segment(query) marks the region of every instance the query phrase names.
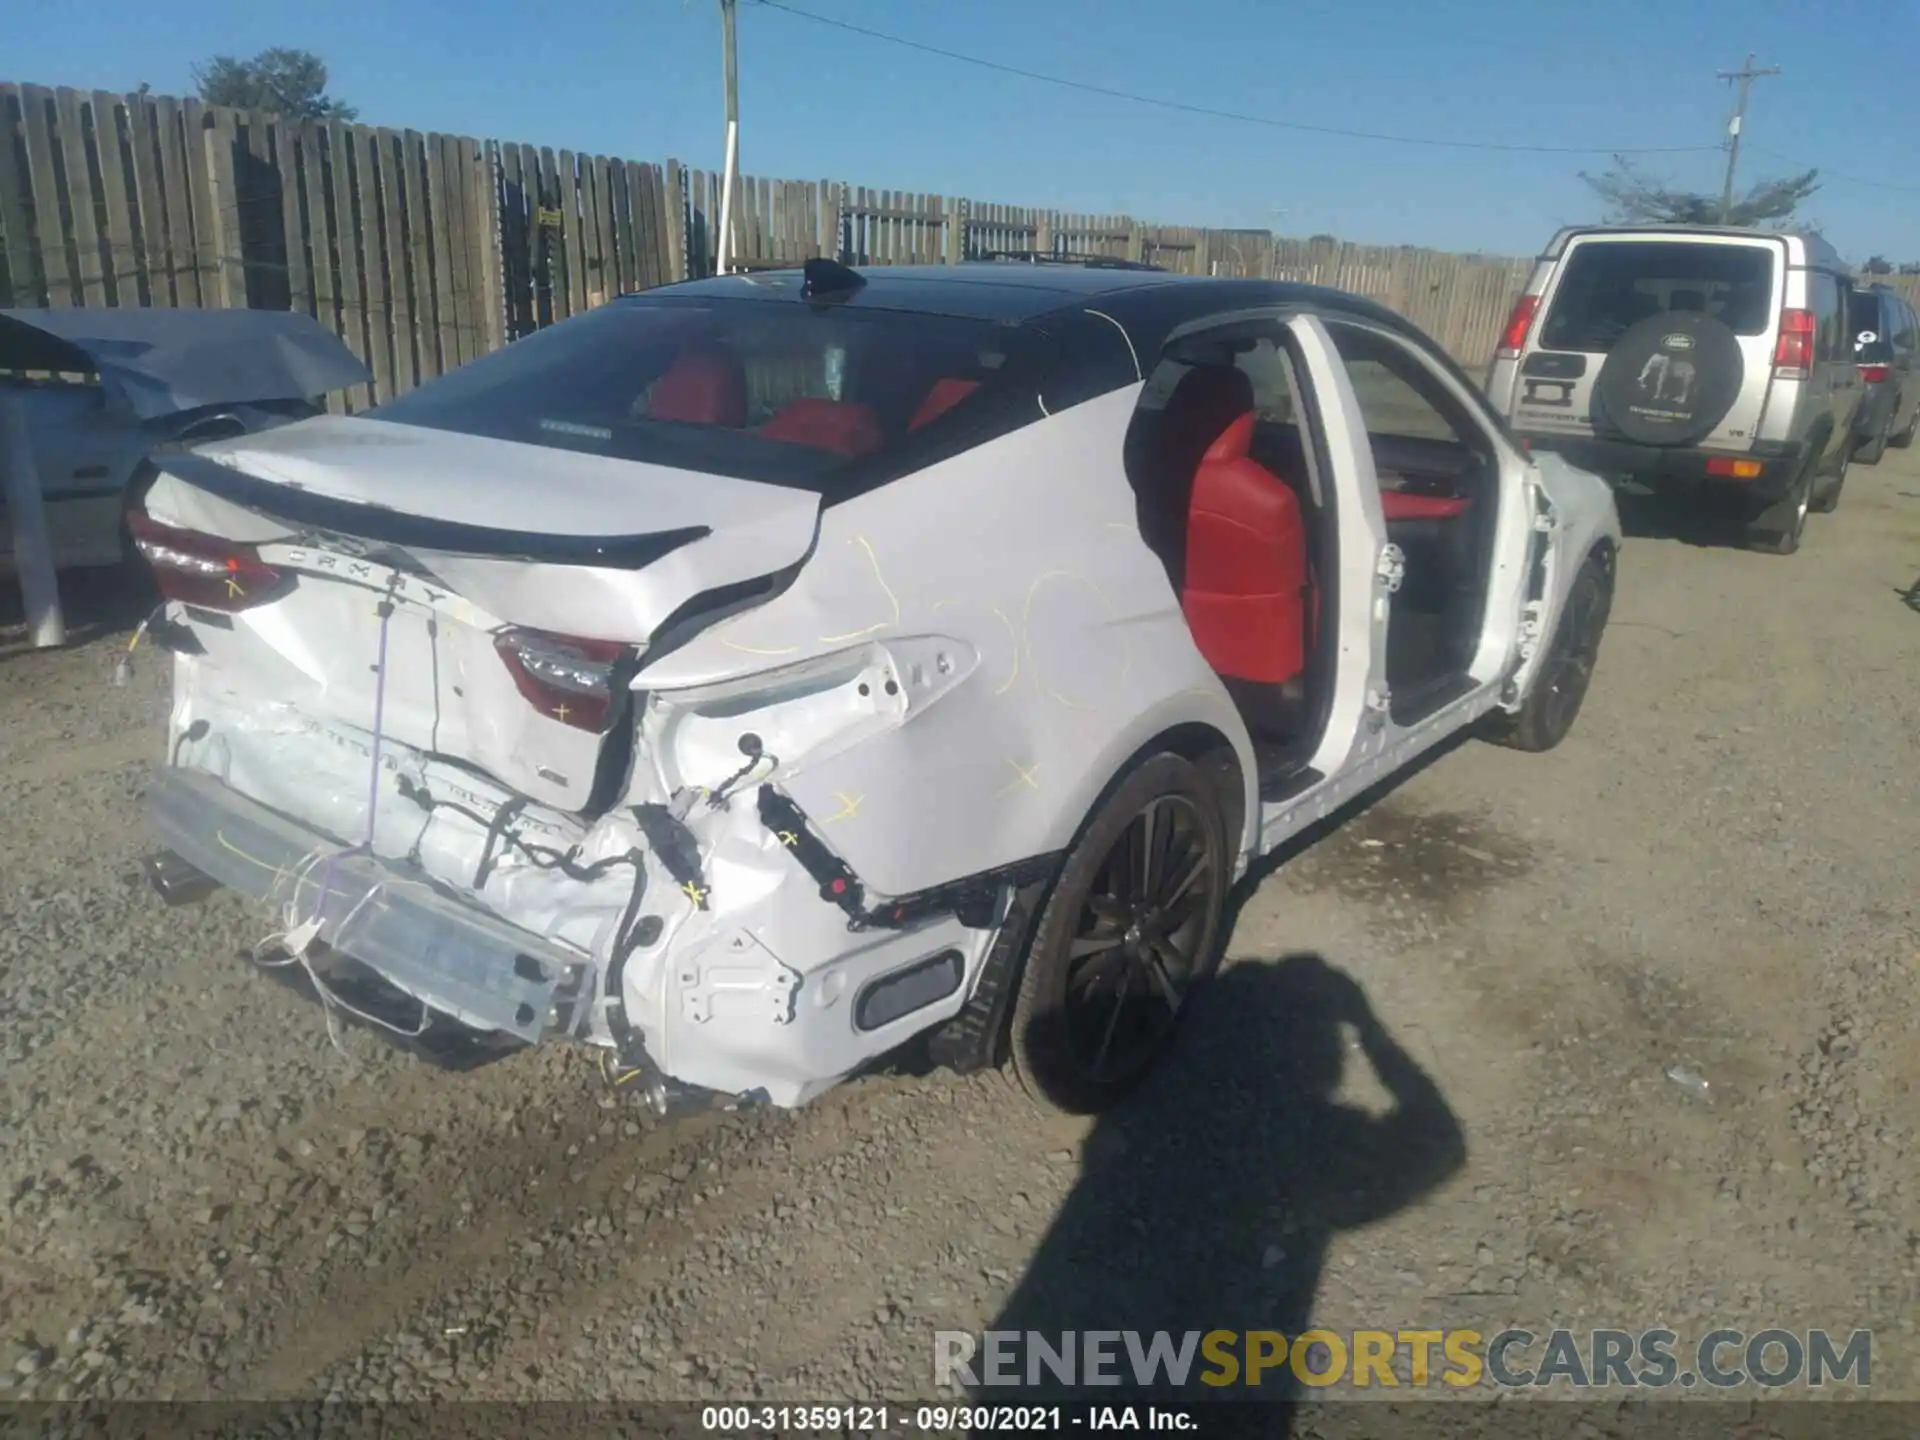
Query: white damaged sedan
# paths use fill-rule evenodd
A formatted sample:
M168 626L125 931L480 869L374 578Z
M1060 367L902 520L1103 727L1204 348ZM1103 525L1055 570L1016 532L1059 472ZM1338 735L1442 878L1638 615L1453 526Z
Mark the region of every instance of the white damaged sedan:
M1586 694L1611 602L1619 523L1605 483L1551 455L1525 455L1456 366L1405 320L1354 296L1276 282L1183 278L1132 265L989 263L866 271L817 260L798 270L702 280L624 298L527 338L362 416L323 416L170 459L130 525L168 600L150 630L176 667L166 762L150 786L154 884L176 902L225 884L272 903L279 928L257 958L346 1013L451 1064L564 1038L600 1047L607 1076L655 1104L801 1103L916 1038L960 1070L1011 1061L1036 1096L1072 1112L1110 1104L1166 1052L1186 1003L1219 962L1230 888L1251 862L1465 727L1538 751L1566 735Z

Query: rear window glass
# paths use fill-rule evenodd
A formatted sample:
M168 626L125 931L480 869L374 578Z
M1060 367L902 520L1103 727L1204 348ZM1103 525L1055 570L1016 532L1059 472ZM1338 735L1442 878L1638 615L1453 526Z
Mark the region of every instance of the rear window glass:
M1565 263L1552 306L1541 330L1541 345L1546 349L1606 352L1629 327L1651 316L1679 311L1704 311L1742 336L1764 335L1772 321L1774 250L1756 245L1621 241L1576 243Z
M1855 335L1855 344L1863 343L1868 334L1877 339L1885 339L1892 316L1883 311L1880 295L1870 292L1852 292L1848 298L1848 322Z
M619 300L513 343L366 414L369 418L816 490L826 495L886 468L904 471L964 430L971 442L1042 416L1035 400L1035 333L988 320L771 301Z

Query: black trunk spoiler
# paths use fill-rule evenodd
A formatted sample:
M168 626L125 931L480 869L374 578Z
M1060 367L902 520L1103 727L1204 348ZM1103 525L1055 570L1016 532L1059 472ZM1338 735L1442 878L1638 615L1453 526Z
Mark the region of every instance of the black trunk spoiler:
M398 547L504 560L638 570L687 545L711 536L711 527L696 526L632 535L566 535L502 529L406 513L379 505L336 498L262 478L195 454L165 458L159 469L205 492L305 532L325 532Z

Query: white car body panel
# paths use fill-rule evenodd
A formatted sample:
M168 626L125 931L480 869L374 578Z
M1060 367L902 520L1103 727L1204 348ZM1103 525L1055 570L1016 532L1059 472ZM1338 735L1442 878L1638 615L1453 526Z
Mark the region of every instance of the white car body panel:
M1133 751L1178 722L1207 722L1229 737L1243 728L1225 691L1194 645L1163 567L1140 538L1119 447L1139 390L1129 386L824 512L816 555L776 601L724 621L635 680L670 708L676 689L800 662L866 642L898 654L906 701L899 718L853 748L818 757L784 752L780 734L752 727L786 766L781 784L824 826L842 858L883 893L901 894L1063 847L1081 823L1098 791ZM683 783L716 784L741 763L729 743L677 775ZM935 683L939 653L969 669L929 704L917 700L913 661ZM1244 773L1254 773L1245 738L1239 747Z
M203 457L303 494L497 529L597 537L706 526L714 532L638 570L466 556L409 546L433 580L354 555L167 473L149 494L148 511L164 523L259 545L261 560L308 578L290 595L195 630L205 653L177 655L169 749L174 767L203 775L315 834L297 864L270 863L273 897L320 916L334 869L370 865L381 876L328 936L340 950L379 923L383 893L484 911L593 986L565 1033L611 1046L618 1015L666 1075L687 1085L794 1106L965 1006L996 938L996 927L941 913L894 928L852 928L754 806L759 786L784 795L878 905L1065 850L1127 760L1177 727L1206 727L1238 758L1246 803L1235 868L1273 849L1488 711L1523 704L1573 575L1595 546L1621 540L1607 485L1551 455L1532 463L1501 436L1499 510L1481 635L1465 688L1416 722L1396 724L1383 676L1395 578L1366 424L1325 323L1286 311L1316 405L1337 526L1337 632L1329 721L1309 764L1319 778L1263 806L1254 747L1232 699L1195 644L1164 566L1142 538L1121 447L1142 386L1125 385L823 510L812 492L371 420L328 417L205 448ZM590 819L581 814L602 741L526 704L493 648L503 625L643 646L664 619L705 591L792 570L784 589L638 665L635 751L622 793ZM947 997L865 1031L850 1016L867 982L953 951L965 978ZM507 1021L427 965L408 981L409 994L470 1024L539 1036L544 1017ZM698 850L698 878L676 872L642 815L670 812ZM496 842L502 828L569 856L583 879ZM622 951L640 897L658 932ZM1470 412L1484 414L1470 388L1427 363Z

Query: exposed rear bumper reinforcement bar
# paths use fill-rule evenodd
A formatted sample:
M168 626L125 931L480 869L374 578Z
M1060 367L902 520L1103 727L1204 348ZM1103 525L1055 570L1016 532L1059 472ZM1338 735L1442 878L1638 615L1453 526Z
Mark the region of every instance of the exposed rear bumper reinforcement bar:
M155 773L147 794L151 821L162 844L190 868L236 891L291 907L297 923L319 919L317 940L363 965L427 1006L481 1032L500 1032L530 1044L571 1024L573 1007L589 1000L591 962L447 896L422 879L412 878L365 853L355 853L300 824L241 795L209 773L165 766Z

